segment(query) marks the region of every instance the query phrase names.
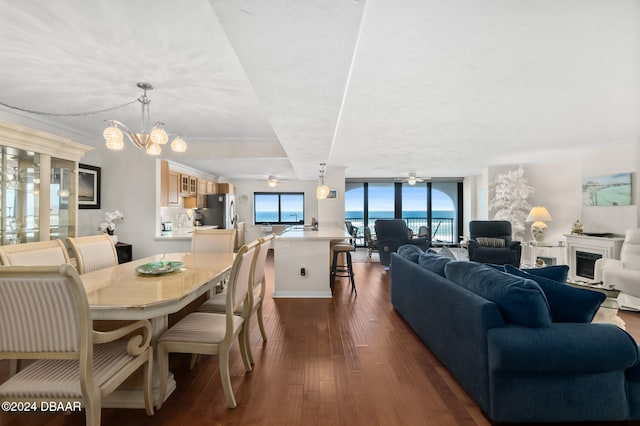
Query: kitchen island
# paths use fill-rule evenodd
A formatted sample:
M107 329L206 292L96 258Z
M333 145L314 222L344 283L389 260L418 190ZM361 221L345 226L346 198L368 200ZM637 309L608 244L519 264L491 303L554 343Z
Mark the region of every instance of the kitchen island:
M321 228L316 231L306 228L294 226L289 228L283 233L274 239L274 272L275 276L273 298L332 298L330 287L330 241L351 238L344 227L333 227Z

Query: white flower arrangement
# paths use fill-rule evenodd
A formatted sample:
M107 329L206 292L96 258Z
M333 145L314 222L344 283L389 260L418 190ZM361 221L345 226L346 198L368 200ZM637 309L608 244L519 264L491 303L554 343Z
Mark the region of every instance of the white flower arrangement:
M124 219L123 213L118 210L111 212L105 212L105 222L101 223L98 228L101 232L105 232L109 235L113 235L116 228L115 222Z

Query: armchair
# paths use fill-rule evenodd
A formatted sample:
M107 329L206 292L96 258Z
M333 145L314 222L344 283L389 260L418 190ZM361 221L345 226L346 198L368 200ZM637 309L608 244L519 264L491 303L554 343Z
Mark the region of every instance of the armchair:
M408 228L405 221L401 219L380 219L375 221L375 228L377 241L377 245L380 257L380 261L383 266L388 267L390 263L391 253L396 252L399 247L406 244L411 244L419 247L424 250L428 249L431 241L427 238L410 238Z
M512 241L512 231L510 222L506 221L481 221L477 220L469 223L470 238L467 245L469 258L470 261L503 265L509 264L519 268L521 257L521 241Z
M620 260L612 259L609 258L596 260L594 271L594 279L597 281L602 281L605 287L613 287L621 292L618 296L617 301L620 308L630 310L640 310L640 228L626 230L625 238L621 250Z

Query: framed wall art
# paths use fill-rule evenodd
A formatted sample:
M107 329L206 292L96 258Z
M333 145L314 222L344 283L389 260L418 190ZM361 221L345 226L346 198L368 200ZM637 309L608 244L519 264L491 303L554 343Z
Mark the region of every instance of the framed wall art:
M78 175L78 207L81 209L100 209L101 181L101 168L85 164L79 164Z
M582 194L583 206L626 206L631 205L632 197L632 173L619 173L604 176L584 177L582 181Z

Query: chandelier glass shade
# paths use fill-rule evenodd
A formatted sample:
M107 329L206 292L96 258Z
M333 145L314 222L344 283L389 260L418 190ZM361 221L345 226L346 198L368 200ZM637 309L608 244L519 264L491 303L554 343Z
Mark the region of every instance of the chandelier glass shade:
M316 189L316 198L320 200L321 199L326 199L331 189L324 182L326 170L325 171L326 163L320 163L320 173L319 178L320 182Z
M141 82L136 85L144 91L143 95L136 100L141 103L142 111L142 129L140 133L133 132L125 125L121 122L116 120L109 120L103 134L107 148L111 150L122 150L124 147L124 135L135 146L139 149L144 149L150 155L158 155L162 152L161 145L167 144L169 140L169 135L164 128L164 123L160 122L153 123L153 126L149 126L149 105L151 101L146 94L147 90L152 90L153 86L148 83ZM171 149L175 152L185 152L187 148L186 143L182 137L178 134L171 134L175 136L171 144Z

